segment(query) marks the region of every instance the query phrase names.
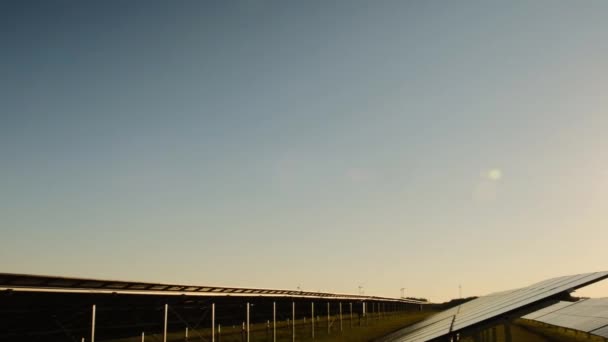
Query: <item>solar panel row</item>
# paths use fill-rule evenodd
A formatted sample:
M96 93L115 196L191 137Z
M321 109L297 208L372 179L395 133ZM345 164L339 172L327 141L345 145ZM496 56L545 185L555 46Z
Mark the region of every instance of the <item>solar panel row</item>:
M574 302L562 301L559 302L555 304L544 308L529 314L523 317L524 318L533 320L538 317L542 316L568 306L574 304Z
M450 335L481 323L490 321L525 307L540 303L549 298L558 294L571 291L598 281L608 278L608 272L596 272L549 279L520 289L500 292L479 298L442 312L414 325L401 330L387 337L384 341L428 341L433 339Z
M525 316L523 318L537 321L553 325L590 333L608 338L608 298L600 298L598 299L588 299L575 302L560 302Z
M291 290L224 287L167 284L91 279L73 278L33 275L0 273L0 291L5 290L17 291L75 293L81 292L92 293L110 293L164 295L214 296L256 296L279 297L314 298L337 299L347 299L364 301L379 300L400 303L421 304L430 304L430 303L414 300L369 296L301 291Z

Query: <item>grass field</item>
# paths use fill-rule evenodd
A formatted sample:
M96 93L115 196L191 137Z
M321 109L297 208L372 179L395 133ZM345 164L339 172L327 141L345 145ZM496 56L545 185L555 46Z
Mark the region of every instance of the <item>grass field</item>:
M340 331L339 317L331 315L328 329L327 316L315 322L315 341L371 341L419 321L435 312L423 312L407 312L387 314L380 316L370 314L366 319L359 320L356 315L352 322L346 315L342 322L342 331ZM250 342L272 342L272 322L268 328L268 322L251 324ZM245 341L241 326L222 326L220 335L216 333L216 342L238 342ZM296 322L295 328L296 332L296 341L312 341L312 326L309 318L305 324L303 318ZM287 322L277 322L277 341L291 341L292 325L287 326ZM210 341L211 333L210 329L190 329L188 341ZM168 342L186 341L184 331L168 333ZM106 340L102 342L141 342L141 335L129 338ZM159 333L145 336L145 341L162 341L162 337Z

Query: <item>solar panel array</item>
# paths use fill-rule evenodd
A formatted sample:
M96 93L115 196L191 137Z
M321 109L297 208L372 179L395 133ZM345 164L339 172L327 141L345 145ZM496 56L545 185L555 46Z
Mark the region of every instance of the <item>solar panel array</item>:
M601 298L597 299L587 299L576 302L560 302L525 316L523 318L537 321L556 326L568 328L597 335L608 338L608 298Z
M318 298L331 299L346 299L362 301L370 301L379 300L387 302L418 304L431 304L429 303L415 300L356 295L315 292L290 290L245 288L189 285L166 284L122 281L59 277L17 274L0 273L0 291L5 290L39 292L60 292L65 293L69 292L104 293L141 294L154 295L178 295L201 296L255 296L278 297Z
M573 302L563 301L561 301L557 303L544 308L534 312L522 317L523 318L530 319L534 319L541 316L545 315L548 313L553 312L565 307L569 306L573 304Z
M437 338L451 335L464 329L483 322L487 322L529 305L537 304L548 298L564 292L568 292L601 280L608 278L608 272L596 272L549 279L524 288L496 293L478 298L430 317L423 321L389 335L384 341L427 341Z

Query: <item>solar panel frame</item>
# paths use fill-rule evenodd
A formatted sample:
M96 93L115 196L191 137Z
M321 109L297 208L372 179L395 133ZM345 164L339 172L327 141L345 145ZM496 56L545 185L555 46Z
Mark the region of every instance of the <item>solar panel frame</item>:
M608 278L608 272L595 272L548 279L520 289L504 291L488 295L460 305L433 316L428 319L401 330L388 336L384 341L427 341L464 330L487 321L541 302L561 293L570 291L603 279Z
M608 326L605 326L598 329L591 331L592 334L600 336L607 338L608 338Z
M454 330L458 330L466 326L492 316L506 312L525 305L530 304L540 299L545 298L558 293L569 289L573 286L577 286L580 282L593 276L594 275L578 275L566 278L562 277L552 282L547 283L538 288L533 286L524 288L511 292L505 296L501 296L504 300L494 301L493 305L483 311L491 315L478 315L470 319L466 320L464 319L476 313L474 312L465 312L457 316L454 326ZM545 288L549 285L550 289ZM534 297L530 297L533 293Z
M596 299L586 299L565 305L561 302L544 309L540 314L533 313L522 318L530 319L548 324L567 328L584 332L591 332L602 329L604 327L608 326L608 298L598 298Z

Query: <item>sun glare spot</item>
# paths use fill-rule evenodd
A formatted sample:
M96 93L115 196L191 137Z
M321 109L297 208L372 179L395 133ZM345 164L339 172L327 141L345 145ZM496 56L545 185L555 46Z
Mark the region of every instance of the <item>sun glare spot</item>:
M489 171L487 177L491 180L497 181L501 179L502 177L502 171L499 169L493 169Z

